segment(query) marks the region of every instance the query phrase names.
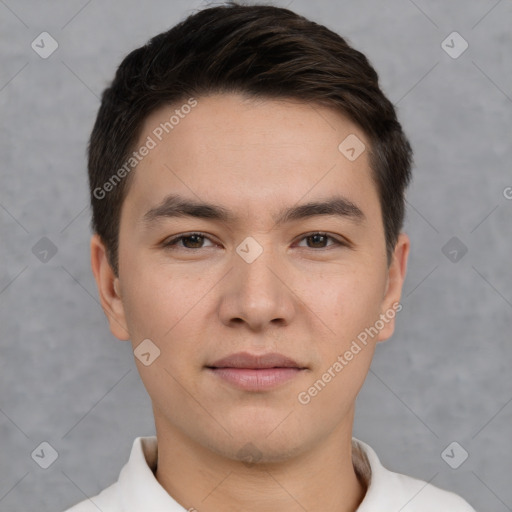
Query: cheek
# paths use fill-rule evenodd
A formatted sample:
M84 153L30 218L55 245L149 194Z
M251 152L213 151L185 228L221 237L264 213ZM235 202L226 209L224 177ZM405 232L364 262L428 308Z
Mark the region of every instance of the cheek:
M302 389L302 401L298 396L299 402L305 406L304 413L314 422L320 424L340 421L349 410L363 384L370 367L376 345L375 339L368 336L365 330L374 324L379 317L384 283L381 277L369 273L361 278L361 273L355 272L352 277L346 276L324 280L329 285L323 288L323 292L316 295L311 305L329 328L328 337L318 342L316 348L319 354L319 360L309 382L308 387Z
M345 358L344 352L337 352L319 372L312 376L308 387L303 388L297 398L304 415L303 418L323 428L340 424L352 408L356 398L365 380L369 370L375 346L369 344L364 347L360 347L359 352L352 355L350 361Z
M124 286L124 303L126 319L131 337L133 351L145 339L151 340L159 350L159 354L150 365L146 366L135 357L135 361L142 381L149 395L159 408L164 409L169 406L171 396L173 405L186 411L187 395L183 387L192 390L195 384L188 381L190 369L183 361L189 362L197 358L198 344L198 333L193 321L194 316L203 314L201 298L212 285L204 281L184 276L168 267L165 271L141 265L138 269L134 268L128 287Z
M353 268L323 276L320 280L316 281L316 287L309 283L308 301L311 308L329 328L327 332L333 344L338 345L345 343L374 322L379 316L385 288L385 275L369 266L365 268Z
M212 285L205 279L180 272L177 268L163 265L159 267L150 264L144 265L140 264L127 267L128 283L123 286L125 293L123 300L125 308L126 319L131 334L138 337L149 338L153 337L165 345L183 325L188 315L194 312L201 298Z

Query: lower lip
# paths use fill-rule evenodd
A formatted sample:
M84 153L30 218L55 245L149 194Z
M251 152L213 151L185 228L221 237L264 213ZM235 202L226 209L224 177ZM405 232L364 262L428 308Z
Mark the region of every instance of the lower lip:
M250 391L260 391L273 388L292 379L298 375L302 370L298 368L290 368L285 367L281 368L252 369L242 368L208 368L222 379L242 389Z

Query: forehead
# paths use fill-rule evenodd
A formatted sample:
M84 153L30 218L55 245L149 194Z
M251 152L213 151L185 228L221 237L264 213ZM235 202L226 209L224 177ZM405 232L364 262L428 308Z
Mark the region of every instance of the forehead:
M195 98L196 105L192 108L181 108L188 102L162 107L145 120L137 148L151 139L153 148L137 165L127 198L130 207L136 208L139 216L162 201L166 195L174 192L192 198L227 204L248 214L268 211L271 215L285 204L289 205L338 192L370 213L378 214L374 204L378 199L368 162L368 142L363 131L354 123L333 109L293 100L251 99L238 94L225 94ZM347 158L347 139L354 150L360 154L354 159Z

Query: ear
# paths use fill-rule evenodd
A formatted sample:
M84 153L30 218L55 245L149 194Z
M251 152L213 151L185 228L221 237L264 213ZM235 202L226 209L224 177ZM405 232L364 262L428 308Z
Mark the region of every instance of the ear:
M106 316L109 322L111 332L117 338L121 340L129 340L129 333L126 324L125 313L119 289L119 278L116 277L108 260L106 248L98 234L95 233L92 237L90 242L91 258L91 265L98 289L101 305Z
M384 327L378 334L376 341L384 341L391 337L394 331L396 314L402 309L400 301L403 285L406 275L410 244L409 237L404 233L400 233L392 257L388 270L386 289L382 304L380 319L384 322Z

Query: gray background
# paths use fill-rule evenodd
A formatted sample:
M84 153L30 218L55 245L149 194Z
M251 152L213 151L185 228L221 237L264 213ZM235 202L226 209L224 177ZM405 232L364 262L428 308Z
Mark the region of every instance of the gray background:
M512 306L512 202L506 196L512 185L512 87L512 2L508 0L457 1L395 0L335 1L277 0L273 3L296 11L340 33L369 57L379 74L384 91L397 106L399 116L415 150L414 181L409 191L406 229L412 240L412 253L395 337L380 346L358 402L354 434L375 448L385 466L462 494L478 511L512 511L512 350L511 346ZM129 343L113 338L100 306L89 260L90 232L85 147L99 104L99 97L124 55L206 3L178 1L0 1L0 102L1 108L0 271L0 511L60 511L114 483L136 436L155 433L150 403L138 375ZM31 459L32 451L45 440L59 452L57 461L45 471ZM58 50L45 60L31 49L31 42L45 30L59 42ZM457 469L449 468L440 454L453 440L469 452L469 458ZM453 60L440 45L453 30L459 32L470 45L461 56ZM441 249L455 235L469 250L458 262L451 262ZM31 250L44 235L54 243L58 252L44 264Z

